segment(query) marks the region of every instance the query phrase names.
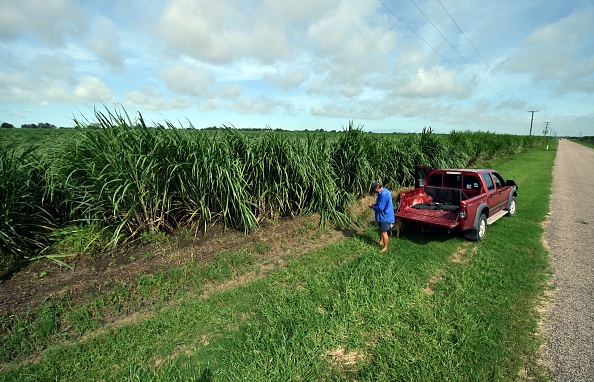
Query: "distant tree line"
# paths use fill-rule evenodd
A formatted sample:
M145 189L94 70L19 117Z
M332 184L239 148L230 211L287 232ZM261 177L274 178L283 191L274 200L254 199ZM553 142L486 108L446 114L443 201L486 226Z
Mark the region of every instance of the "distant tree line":
M307 129L299 130L286 130L279 128L272 129L271 127L261 128L237 128L233 127L233 129L238 131L261 132L271 132L269 131L282 132L286 131L293 132L327 132L322 128L311 130ZM210 127L205 127L200 130L224 130L228 128L227 126L220 126L222 127L214 126ZM333 130L329 132L335 133L338 131Z
M52 129L58 128L54 125L49 123L40 123L38 124L25 124L21 125L21 128L54 128ZM0 128L16 128L13 124L5 122L3 122L0 126Z
M579 140L582 141L592 144L594 144L594 136L582 136L584 137L580 137Z
M19 127L24 128L50 128L54 129L58 128L54 125L49 123L39 123L37 124L24 124ZM234 130L251 131L255 132L258 131L274 131L281 132L285 130L279 128L273 129L268 127L266 128L237 128ZM227 128L225 126L221 127L214 126L201 129L203 130L224 130ZM7 122L3 122L0 126L0 128L17 128L12 124ZM92 128L99 128L101 127L99 123L90 123L85 127ZM302 130L295 130L297 131L308 132L312 131L317 132L324 132L324 129L319 129L311 130L306 129ZM166 126L158 124L156 127L166 128ZM336 130L332 130L333 133L337 132ZM141 127L140 125L136 127Z

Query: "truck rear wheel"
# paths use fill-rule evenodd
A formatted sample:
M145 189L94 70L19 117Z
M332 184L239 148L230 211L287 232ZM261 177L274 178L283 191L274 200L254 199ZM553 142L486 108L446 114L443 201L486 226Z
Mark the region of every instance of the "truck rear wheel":
M487 231L487 218L485 214L481 214L478 225L476 233L476 241L481 241L485 239Z

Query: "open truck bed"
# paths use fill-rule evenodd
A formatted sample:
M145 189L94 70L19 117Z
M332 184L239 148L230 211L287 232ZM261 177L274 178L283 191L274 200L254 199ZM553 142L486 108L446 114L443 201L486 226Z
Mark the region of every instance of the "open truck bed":
M430 210L409 208L409 209L396 213L397 218L422 224L444 228L452 229L459 225L458 212L451 212L440 210Z
M497 220L502 216L515 214L516 205L517 187L514 181L504 181L502 177L493 170L457 169L431 169L424 180L416 189L399 194L395 218L427 226L462 231L467 238L478 240L484 240L487 225Z

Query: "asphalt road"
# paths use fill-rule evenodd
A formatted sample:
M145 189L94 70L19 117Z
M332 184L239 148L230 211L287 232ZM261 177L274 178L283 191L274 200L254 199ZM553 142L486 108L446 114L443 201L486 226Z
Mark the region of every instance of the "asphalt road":
M551 261L554 273L553 282L556 289L552 303L546 316L544 331L546 342L544 353L545 359L556 373L556 381L594 381L594 149L566 140L560 140L554 166L550 222L546 225L545 239L550 247Z

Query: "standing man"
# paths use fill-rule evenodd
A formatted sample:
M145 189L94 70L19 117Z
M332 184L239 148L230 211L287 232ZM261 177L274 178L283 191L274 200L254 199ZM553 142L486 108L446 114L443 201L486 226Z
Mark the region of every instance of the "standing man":
M383 187L380 183L374 182L371 187L372 192L377 194L376 204L370 204L369 207L373 209L375 213L375 219L379 226L379 232L380 236L379 245L383 247L381 251L382 252L388 251L388 232L390 229L390 225L395 222L395 215L393 206L391 193L388 189Z

